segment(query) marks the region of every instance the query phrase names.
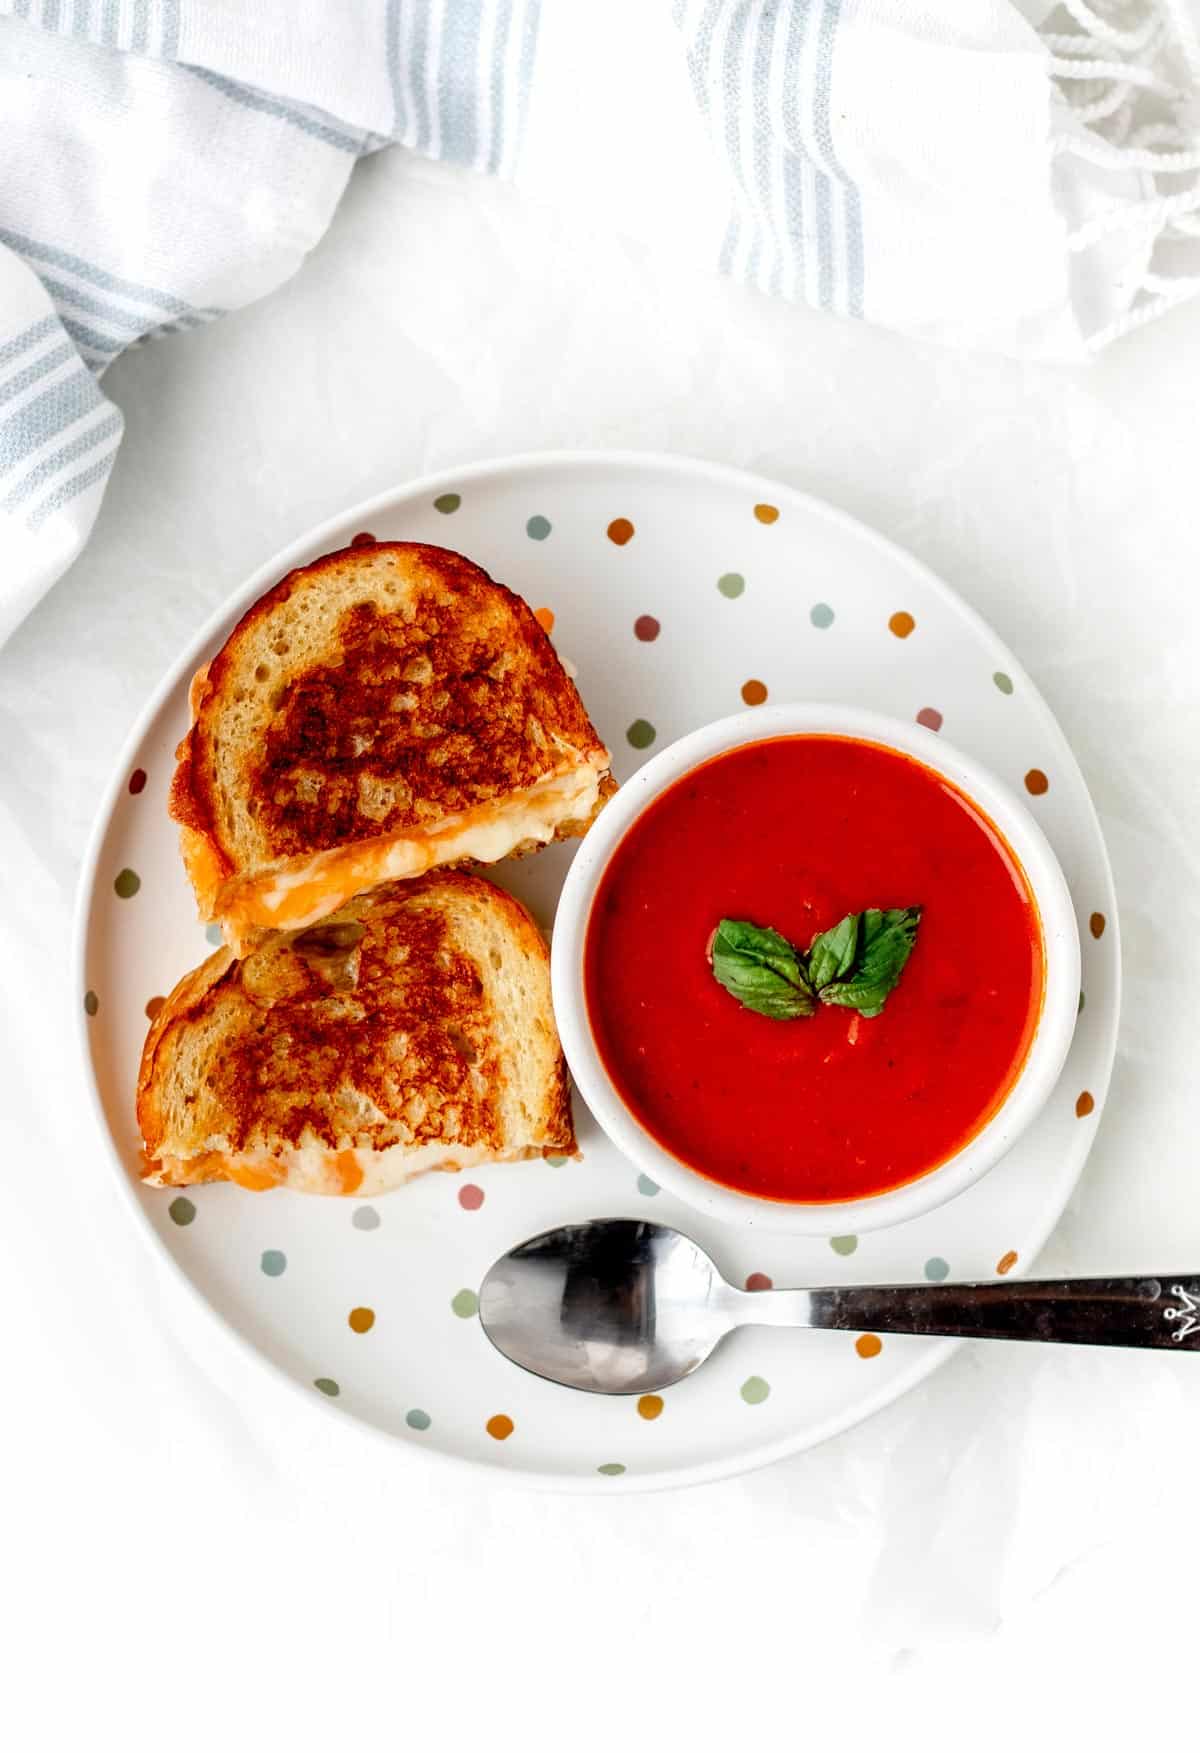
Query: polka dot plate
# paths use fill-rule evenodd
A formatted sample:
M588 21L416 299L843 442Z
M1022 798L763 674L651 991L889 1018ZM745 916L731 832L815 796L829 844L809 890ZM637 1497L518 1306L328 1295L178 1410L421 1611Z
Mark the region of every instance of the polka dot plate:
M498 1254L545 1227L598 1215L650 1215L693 1232L733 1281L751 1286L983 1277L1027 1269L1061 1212L1087 1157L1108 1085L1119 1003L1119 959L1111 873L1087 789L1061 732L1019 665L969 607L915 561L843 515L781 485L707 464L635 455L571 454L478 465L408 486L323 526L262 567L203 632L144 711L103 807L84 874L78 937L79 1022L101 1121L129 1207L153 1247L232 1334L319 1406L416 1450L551 1487L616 1491L720 1477L785 1455L841 1430L910 1388L950 1353L948 1341L744 1329L693 1377L658 1397L604 1398L562 1389L522 1373L492 1350L476 1319L476 1287ZM365 532L456 547L528 598L571 668L622 779L664 744L707 721L764 701L842 701L918 720L984 762L1026 796L1059 854L1079 911L1085 963L1078 1030L1062 1083L1038 1122L1006 1160L964 1196L924 1218L872 1235L799 1240L726 1229L675 1203L610 1147L576 1099L582 1158L433 1175L369 1204L213 1185L178 1194L140 1186L132 1093L148 1016L183 971L209 953L165 810L174 749L186 726L188 680L247 605L287 571ZM547 931L572 848L562 846L492 872L525 899Z

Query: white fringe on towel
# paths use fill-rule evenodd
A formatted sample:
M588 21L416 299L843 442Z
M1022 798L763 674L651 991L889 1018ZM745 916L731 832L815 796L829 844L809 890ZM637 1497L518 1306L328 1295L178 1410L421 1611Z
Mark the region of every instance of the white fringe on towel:
M1085 337L1092 352L1148 322L1200 290L1200 41L1195 12L1186 0L1063 0L1039 25L1058 93L1059 116L1051 147L1057 159L1082 161L1114 176L1108 200L1069 231L1068 248L1079 257L1113 240L1123 239L1138 269L1128 282L1124 308Z

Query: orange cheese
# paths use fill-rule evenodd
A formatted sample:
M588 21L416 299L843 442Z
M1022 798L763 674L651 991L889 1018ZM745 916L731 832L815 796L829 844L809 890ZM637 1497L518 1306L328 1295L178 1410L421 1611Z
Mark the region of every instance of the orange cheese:
M317 922L353 896L381 882L416 877L436 865L462 861L495 862L526 841L545 842L553 838L558 826L568 819L585 820L594 812L599 795L600 771L591 764L566 775L556 776L499 803L486 803L465 811L435 831L400 836L390 835L320 852L258 877L228 880L217 894L213 913L222 920L229 941L239 945L248 933L264 929L300 929Z

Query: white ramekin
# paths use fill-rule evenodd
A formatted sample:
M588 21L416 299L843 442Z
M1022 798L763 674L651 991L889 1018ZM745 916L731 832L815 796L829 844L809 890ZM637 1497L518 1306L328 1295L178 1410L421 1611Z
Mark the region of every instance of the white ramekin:
M1037 1115L1059 1078L1072 1039L1080 990L1080 949L1074 909L1068 887L1049 842L1022 802L987 770L922 727L848 706L803 705L760 708L715 722L673 743L644 765L605 807L578 850L561 894L553 932L552 971L554 1007L566 1057L580 1093L609 1139L643 1172L683 1200L721 1220L787 1234L834 1235L885 1227L919 1216L957 1196L995 1165ZM595 1045L586 1008L583 973L586 930L598 883L616 846L645 807L689 770L733 748L792 735L849 736L912 756L963 791L999 829L1021 865L1041 916L1045 955L1045 990L1041 1016L1022 1070L1000 1109L961 1150L920 1178L874 1196L821 1203L784 1202L742 1193L707 1179L661 1146L635 1118L613 1086Z

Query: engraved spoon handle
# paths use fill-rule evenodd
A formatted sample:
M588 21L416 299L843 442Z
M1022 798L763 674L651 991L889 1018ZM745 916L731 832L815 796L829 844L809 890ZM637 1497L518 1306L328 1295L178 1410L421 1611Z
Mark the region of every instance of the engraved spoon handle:
M1154 1276L875 1287L850 1286L812 1290L808 1324L815 1328L1187 1350L1200 1350L1200 1276L1172 1273Z

